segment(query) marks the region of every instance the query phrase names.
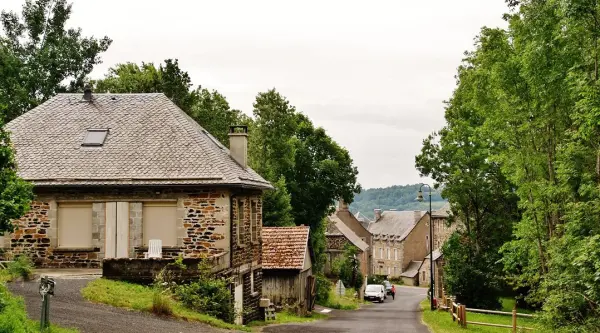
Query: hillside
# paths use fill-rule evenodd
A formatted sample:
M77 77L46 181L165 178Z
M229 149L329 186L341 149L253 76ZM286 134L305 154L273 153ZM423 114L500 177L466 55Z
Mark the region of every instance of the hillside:
M370 218L374 218L374 209L379 208L383 210L388 210L392 209L401 210L428 210L428 188L424 189L425 202L419 203L416 199L420 185L415 183L414 185L399 185L383 188L376 188L364 190L359 194L355 195L354 202L349 206L352 213L360 212L364 215ZM439 192L434 190L432 197L432 210L440 209L446 202L441 196Z

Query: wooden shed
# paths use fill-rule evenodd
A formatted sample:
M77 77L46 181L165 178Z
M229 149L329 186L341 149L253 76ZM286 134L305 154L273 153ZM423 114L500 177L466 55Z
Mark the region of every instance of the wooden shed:
M300 314L304 314L311 310L314 302L314 278L312 274L312 263L308 245L310 227L302 226L295 227L262 227L262 243L263 297L268 298L278 307L288 307L294 309Z

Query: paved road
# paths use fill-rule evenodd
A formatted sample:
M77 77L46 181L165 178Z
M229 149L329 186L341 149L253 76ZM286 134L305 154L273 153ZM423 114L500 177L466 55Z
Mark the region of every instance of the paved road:
M93 304L84 300L79 291L90 281L91 277L75 278L57 278L56 295L51 300L50 318L51 322L66 327L78 328L82 333L104 333L108 332L123 333L145 333L149 332L180 333L192 333L203 332L210 333L227 332L199 323L187 322L176 320L159 318L150 314L111 307L99 304ZM29 316L36 321L40 319L41 299L38 290L39 281L23 283L19 282L9 284L10 291L24 298Z
M398 333L429 333L428 329L421 322L421 316L419 304L426 296L426 289L409 287L397 287L397 293L394 301L389 296L383 304L377 303L365 306L361 309L356 311L332 311L330 319L309 324L282 325L267 327L262 332L275 333L304 333L308 332L315 333L357 333L370 332L385 333L389 332Z

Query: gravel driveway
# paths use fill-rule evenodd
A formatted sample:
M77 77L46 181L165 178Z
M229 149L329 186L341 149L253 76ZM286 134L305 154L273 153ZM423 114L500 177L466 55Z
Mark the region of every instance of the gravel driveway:
M88 302L81 296L80 291L93 278L89 277L81 278L71 278L56 279L55 296L51 298L50 311L50 321L64 327L78 328L83 333L146 333L150 332L165 333L192 333L202 332L213 333L230 331L217 329L204 324L170 319L159 318L148 313L127 310L100 304L95 304ZM22 296L25 300L28 313L31 319L40 320L41 298L38 292L39 281L22 283L22 282L9 284L9 289L16 295Z

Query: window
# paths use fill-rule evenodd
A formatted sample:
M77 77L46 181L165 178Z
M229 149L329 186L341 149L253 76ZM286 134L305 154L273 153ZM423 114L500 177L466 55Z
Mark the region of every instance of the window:
M237 241L238 244L241 244L243 240L243 234L242 236L243 231L244 215L244 201L238 198L237 203L237 217L236 221L237 225L236 227Z
M391 258L390 253L391 252L389 247L388 249L387 247L387 259L389 260Z
M380 258L383 259L384 257L383 252L383 248L380 248Z
M82 146L101 146L103 145L107 135L108 131L108 129L88 129L86 135L82 144Z
M422 271L422 281L425 282L426 281L425 276L425 271Z
M398 260L398 256L397 249L394 249L394 260L398 261L396 260Z
M397 266L394 266L394 276L397 276L398 275L397 270Z
M93 246L92 241L92 203L59 203L58 208L58 248L89 248Z
M387 270L387 274L390 275L391 275L391 267L388 267Z
M257 224L258 218L257 201L253 200L251 202L251 213L250 217L251 221L250 228L251 238L252 242L258 242L258 222Z
M160 239L163 246L177 246L177 228L176 224L177 220L176 213L177 207L175 202L147 202L143 204L142 218L143 226L143 242L144 246L148 246L150 239Z

